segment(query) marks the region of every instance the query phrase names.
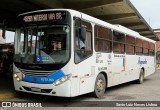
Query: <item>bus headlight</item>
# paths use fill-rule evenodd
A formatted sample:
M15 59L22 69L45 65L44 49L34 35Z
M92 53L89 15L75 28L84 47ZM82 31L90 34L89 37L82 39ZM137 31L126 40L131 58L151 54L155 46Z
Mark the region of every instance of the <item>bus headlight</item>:
M14 73L13 76L14 78L18 77L18 75Z
M56 86L57 86L61 84L70 79L71 75L71 74L67 75L66 75L57 80L53 83L55 87Z
M21 80L18 75L14 73L13 76L18 82L21 81Z

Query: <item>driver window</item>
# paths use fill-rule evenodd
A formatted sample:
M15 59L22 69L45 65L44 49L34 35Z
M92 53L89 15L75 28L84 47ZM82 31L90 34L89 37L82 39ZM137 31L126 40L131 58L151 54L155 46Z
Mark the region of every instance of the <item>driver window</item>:
M76 19L75 22L74 26L75 30L75 35L74 33L75 37L74 39L75 41L75 63L78 63L87 58L90 56L91 56L92 52L92 28L91 23L84 21L80 21L80 19ZM85 39L81 38L80 31L81 26L86 28L86 32L85 35L86 33L86 37Z

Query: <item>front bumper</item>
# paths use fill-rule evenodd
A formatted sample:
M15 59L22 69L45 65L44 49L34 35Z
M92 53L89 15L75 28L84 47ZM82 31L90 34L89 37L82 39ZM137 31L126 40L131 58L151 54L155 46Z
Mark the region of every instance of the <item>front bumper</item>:
M26 82L22 81L18 82L16 79L12 79L14 80L14 86L16 91L28 92L29 93L40 94L54 96L69 97L71 97L71 82L72 81L68 80L65 82L57 86L55 86L52 84L41 84ZM34 91L30 88L37 88L41 90L39 91Z

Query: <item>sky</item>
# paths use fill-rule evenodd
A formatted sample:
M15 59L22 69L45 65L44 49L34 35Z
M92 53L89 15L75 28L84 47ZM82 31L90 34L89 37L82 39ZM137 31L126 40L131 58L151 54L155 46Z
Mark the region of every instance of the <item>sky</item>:
M130 0L135 7L146 21L151 27L153 29L158 29L156 28L160 29L160 11L159 13L160 9L160 0ZM15 41L14 40L14 33L12 32L8 32L7 30L6 35L6 41L7 43Z
M130 0L132 3L142 16L147 22L151 27L153 29L160 29L160 11L159 13L160 9L160 0Z
M13 43L14 41L15 32L6 31L6 43Z

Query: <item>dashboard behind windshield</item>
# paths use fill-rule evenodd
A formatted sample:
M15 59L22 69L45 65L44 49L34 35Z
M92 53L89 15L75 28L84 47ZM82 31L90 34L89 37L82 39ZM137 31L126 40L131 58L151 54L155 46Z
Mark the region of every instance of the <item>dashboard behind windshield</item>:
M23 28L21 28L20 33L18 37L19 39L17 43L19 47L18 51L15 54L14 61L16 62L28 64L62 64L67 62L69 58L69 45L70 39L69 35L70 31L70 27L67 25L54 25L50 26L46 25L44 26L31 26Z

